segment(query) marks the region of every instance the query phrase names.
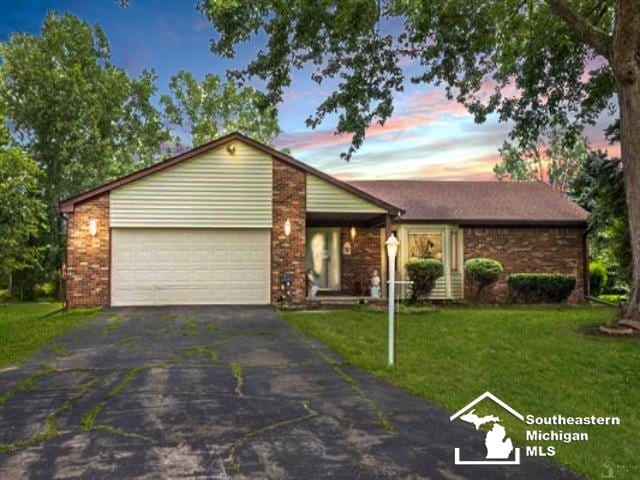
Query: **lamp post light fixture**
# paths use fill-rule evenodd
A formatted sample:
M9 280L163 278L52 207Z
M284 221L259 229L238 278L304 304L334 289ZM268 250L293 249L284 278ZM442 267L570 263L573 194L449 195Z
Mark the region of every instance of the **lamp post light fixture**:
M387 249L387 253L389 261L388 302L388 315L389 319L388 330L388 365L393 366L395 357L394 346L395 340L394 321L395 323L394 314L395 282L395 266L399 243L400 243L392 232L385 243Z

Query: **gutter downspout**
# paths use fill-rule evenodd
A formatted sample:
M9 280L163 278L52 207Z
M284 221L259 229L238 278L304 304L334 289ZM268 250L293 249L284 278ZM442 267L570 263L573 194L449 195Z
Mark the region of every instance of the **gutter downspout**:
M67 288L67 265L68 243L68 229L69 217L68 213L61 213L61 217L63 218L63 223L65 235L64 250L64 259L62 264L60 267L60 292L62 296L63 302L62 310L68 309Z
M588 263L588 241L587 243L588 235L592 229L590 224L582 233L583 267L583 300L586 300L590 295L590 279Z

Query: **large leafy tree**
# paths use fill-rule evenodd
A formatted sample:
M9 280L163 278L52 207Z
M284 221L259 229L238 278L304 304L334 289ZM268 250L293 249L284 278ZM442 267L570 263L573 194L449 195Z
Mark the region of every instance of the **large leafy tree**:
M37 164L22 150L11 143L4 119L0 116L0 274L9 280L9 295L12 295L12 283L15 273L27 269L37 269L41 267L43 252L38 240L46 224L45 206L41 198L40 180L41 172Z
M568 192L580 205L591 212L590 221L593 233L590 237L591 254L595 258L604 262L609 270L613 283L626 284L631 276L632 255L630 241L627 204L624 192L625 188L623 171L621 162L619 158L609 158L604 152L598 151L589 154L578 173L570 182Z
M482 0L364 0L360 1L250 0L200 0L199 7L220 33L211 43L214 53L232 58L237 45L259 35L266 38L267 45L237 76L242 79L254 76L266 81L270 103L281 101L284 89L291 83L291 71L309 67L313 80L333 88L307 122L316 127L328 114L337 114L337 131L353 133L353 144L347 155L360 146L370 123L384 123L393 113L393 93L402 90L407 75L415 83L445 84L448 95L466 105L480 123L493 113L500 119L513 121L512 139L522 145L534 144L550 130L561 129L577 137L585 124L594 123L603 110L617 111L620 118L620 136L633 254L633 286L626 314L640 318L640 129L640 3L636 0L508 0L493 2Z
M235 131L240 131L262 142L270 144L279 132L277 110L267 104L262 93L249 86L239 87L231 80L223 80L215 74L207 74L200 84L190 72L180 71L170 79L170 94L162 95L160 100L167 120L172 126L181 128L190 134L192 146L198 146L222 135Z
M108 40L99 26L91 26L71 14L59 15L51 12L46 18L39 35L13 34L7 42L0 44L0 100L3 104L12 129L12 135L44 171L43 198L47 205L51 236L49 242L55 246L60 244L61 221L56 209L59 201L140 166L156 161L159 157L161 144L170 137L150 99L155 94L154 75L145 71L138 80L130 78L125 71L111 64ZM53 248L52 265L58 265L60 249Z
M501 161L493 167L494 172L499 180L526 181L533 181L546 182L556 189L562 191L567 191L571 183L580 172L590 153L588 141L582 138L567 143L563 135L553 132L550 137L550 142L547 147L536 145L523 149L518 147L512 143L505 142L500 150Z

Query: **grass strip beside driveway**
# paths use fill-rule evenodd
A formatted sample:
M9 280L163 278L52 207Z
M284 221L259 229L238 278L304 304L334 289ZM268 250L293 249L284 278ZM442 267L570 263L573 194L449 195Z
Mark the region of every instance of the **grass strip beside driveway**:
M18 303L0 304L0 368L10 365L15 365L25 361L41 347L56 337L70 330L81 322L94 317L100 309L75 309L67 311L60 311L61 303L33 303Z
M590 441L569 443L555 442L537 442L556 445L556 460L593 478L599 478L612 470L618 478L639 478L640 424L640 342L634 339L605 338L595 333L596 327L610 320L615 314L615 309L604 307L494 307L490 308L441 308L436 311L418 314L399 314L396 368L387 368L387 317L385 313L360 309L336 311L283 312L282 316L298 330L322 341L352 364L361 367L453 412L488 390L525 415L548 416L619 416L621 426L556 426L555 430L589 432ZM521 445L535 445L525 441L526 425L508 415L502 419L510 437ZM547 425L535 429L549 430Z

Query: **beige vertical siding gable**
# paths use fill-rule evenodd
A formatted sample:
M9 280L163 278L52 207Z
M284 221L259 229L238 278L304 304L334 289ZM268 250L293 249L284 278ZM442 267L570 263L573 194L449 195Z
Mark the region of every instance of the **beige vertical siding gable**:
M111 227L224 228L270 228L272 223L272 160L270 155L241 142L234 141L235 151L233 156L224 145L132 183L117 188L111 192L110 217Z
M311 174L306 174L307 192L307 211L312 212L345 213L353 212L370 213L385 213L386 211L378 206L348 191L326 181Z

